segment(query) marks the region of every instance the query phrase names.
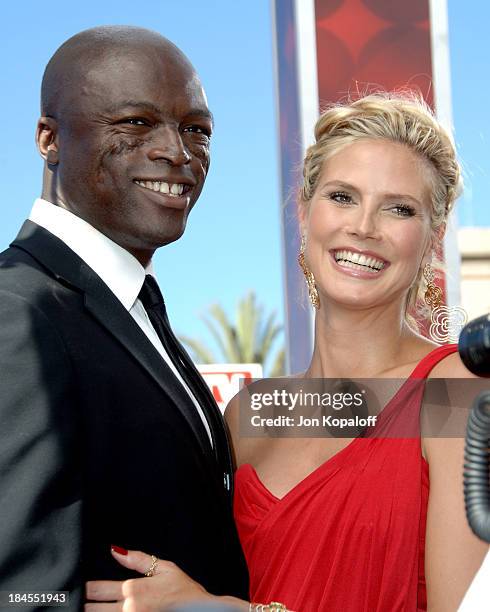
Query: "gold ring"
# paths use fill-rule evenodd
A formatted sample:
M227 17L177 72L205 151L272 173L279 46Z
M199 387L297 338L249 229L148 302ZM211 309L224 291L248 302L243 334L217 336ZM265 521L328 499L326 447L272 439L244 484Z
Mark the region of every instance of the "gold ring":
M153 576L155 571L158 564L158 560L156 556L152 555L151 558L152 558L152 562L150 568L143 574L147 577L151 577Z

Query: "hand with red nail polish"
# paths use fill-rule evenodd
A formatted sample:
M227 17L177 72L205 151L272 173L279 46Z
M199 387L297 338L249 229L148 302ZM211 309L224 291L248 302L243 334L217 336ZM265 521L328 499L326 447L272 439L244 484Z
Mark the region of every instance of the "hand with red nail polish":
M175 605L201 602L225 604L232 606L237 612L249 610L249 603L232 597L213 596L172 562L159 559L139 551L127 550L118 546L112 545L111 552L115 560L126 568L134 570L142 574L147 574L151 569L151 576L123 581L91 581L86 583L86 595L89 602L85 604L85 612L104 612L109 609L120 609L117 604L123 609L127 608L137 612L142 609L146 612L159 611Z

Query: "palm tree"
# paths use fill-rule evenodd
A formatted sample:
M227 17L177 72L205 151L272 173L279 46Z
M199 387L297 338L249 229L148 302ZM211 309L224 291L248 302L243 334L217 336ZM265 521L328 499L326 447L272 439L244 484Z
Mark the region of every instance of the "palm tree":
M283 327L275 322L276 312L271 313L264 321L264 307L257 303L255 293L252 291L239 301L236 313L236 324L232 323L222 307L218 303L210 306L207 314L201 317L212 336L220 352L220 358L216 359L215 354L201 342L185 336L180 336L181 340L190 350L194 359L199 363L218 363L222 361L229 363L260 363L264 367L271 358L274 342L282 331ZM273 377L283 375L285 366L285 349L280 347L272 360L272 364L269 370L269 376Z

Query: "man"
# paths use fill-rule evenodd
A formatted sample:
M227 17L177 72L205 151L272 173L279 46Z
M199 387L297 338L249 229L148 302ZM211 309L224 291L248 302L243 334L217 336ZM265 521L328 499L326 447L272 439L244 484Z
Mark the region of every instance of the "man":
M139 28L105 27L84 31L65 42L51 58L43 77L40 119L35 137L45 163L42 196L9 249L0 255L0 591L70 591L70 609L80 609L86 579L122 579L135 575L115 562L110 553L111 545L148 551L161 558L171 560L212 593L247 596L246 569L231 516L232 469L227 438L222 419L206 387L170 331L158 289L152 277L151 259L156 249L179 238L203 186L208 169L212 119L199 79L189 61L173 44L156 33ZM181 279L185 300L192 294L192 280Z

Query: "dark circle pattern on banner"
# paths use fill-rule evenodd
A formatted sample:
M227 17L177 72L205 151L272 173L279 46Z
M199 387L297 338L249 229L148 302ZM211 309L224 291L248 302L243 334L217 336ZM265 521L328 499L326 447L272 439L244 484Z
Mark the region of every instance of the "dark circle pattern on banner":
M317 21L328 17L332 14L342 5L344 0L316 0L315 5L315 13Z
M390 21L393 23L410 23L414 24L429 20L429 0L408 0L403 1L383 0L360 0L372 12L382 18Z
M415 27L403 26L386 29L369 41L362 50L356 72L356 78L362 81L378 83L388 90L404 87L415 89L419 89L428 103L433 104L433 94L431 82L430 52L430 38L425 30Z
M355 64L347 48L339 38L330 32L322 29L317 31L317 53L319 64L322 67L318 74L318 84L320 103L320 108L324 107L326 102L335 101L346 97L349 92L347 83L349 83L355 72L356 68Z

